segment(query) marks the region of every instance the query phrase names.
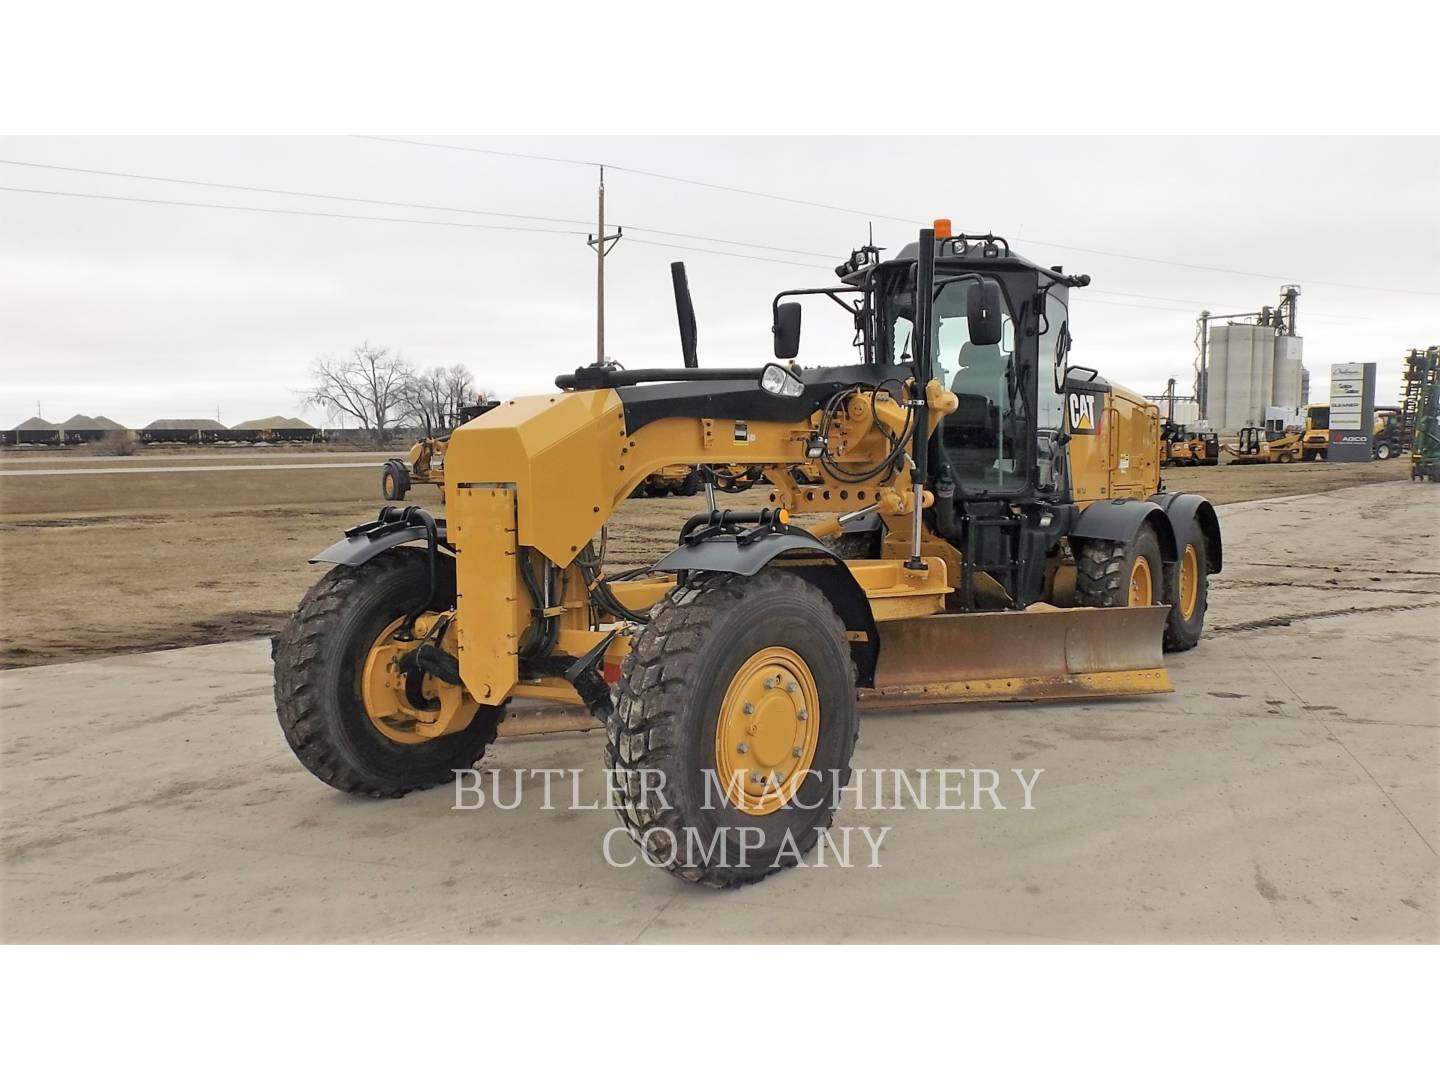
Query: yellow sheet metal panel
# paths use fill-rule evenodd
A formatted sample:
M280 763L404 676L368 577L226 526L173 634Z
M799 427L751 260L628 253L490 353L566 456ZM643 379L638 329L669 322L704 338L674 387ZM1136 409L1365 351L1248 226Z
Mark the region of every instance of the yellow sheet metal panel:
M530 600L526 598L516 559L516 494L512 487L492 484L485 486L455 486L447 499L447 536L457 551L457 648L462 680L473 697L484 704L499 704L507 698L518 677L518 642L529 617Z
M1066 447L1069 457L1073 498L1081 504L1104 499L1129 497L1143 499L1159 490L1160 446L1160 415L1158 406L1124 387L1113 386L1110 393L1068 391L1066 397L1066 429L1072 436Z
M1071 438L1064 446L1068 455L1073 498L1078 504L1110 497L1110 435L1108 425L1112 418L1107 407L1107 395L1070 389L1066 394L1065 427Z
M1158 406L1142 396L1121 386L1114 386L1110 397L1111 427L1110 498L1128 498L1145 499L1159 489L1159 441L1160 415Z
M446 462L447 498L466 483L513 483L518 493L516 507L519 543L539 550L559 565L566 566L608 518L617 504L616 477L624 477L622 453L627 444L620 399L612 390L601 390L526 397L505 403L462 426L451 436Z

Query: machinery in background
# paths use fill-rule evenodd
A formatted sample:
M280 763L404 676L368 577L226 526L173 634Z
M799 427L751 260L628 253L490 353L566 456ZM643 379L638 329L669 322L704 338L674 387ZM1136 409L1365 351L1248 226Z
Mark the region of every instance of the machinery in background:
M1402 432L1402 409L1394 406L1377 406L1374 411L1374 429L1372 439L1372 456L1377 460L1389 460L1400 456L1404 448L1404 440Z
M1192 432L1189 437L1190 463L1201 466L1214 466L1220 464L1221 446L1218 433L1211 431L1205 432Z
M1222 450L1217 433L1192 431L1184 425L1173 424L1162 425L1161 442L1161 466L1211 466L1219 464Z
M643 484L634 491L633 495L643 497L662 497L670 495L690 496L698 493L703 485L701 470L694 465L677 465L666 467L650 475Z
M1164 400L1167 404L1167 416L1161 428L1160 443L1160 460L1162 467L1179 466L1218 465L1221 450L1218 434L1208 430L1208 421L1200 421L1198 426L1207 430L1193 430L1185 424L1177 423L1174 416L1176 379L1172 377L1168 381L1166 393L1155 400Z
M1297 432L1290 432L1271 437L1263 428L1247 427L1240 430L1235 444L1227 444L1223 449L1232 456L1229 464L1288 464L1300 459L1302 451L1302 434Z
M1377 406L1374 411L1374 425L1372 435L1372 456L1379 460L1387 460L1399 456L1409 446L1406 437L1406 405L1400 406ZM1305 427L1301 437L1301 459L1305 461L1327 461L1330 442L1330 404L1311 404L1306 407Z
M1427 480L1440 483L1440 349L1433 347L1423 352L1413 349L1408 360L1403 411L1412 430L1410 451L1412 480Z
M480 400L473 405L460 407L450 419L449 428L446 433L421 439L412 446L406 458L391 458L382 465L381 480L381 496L388 501L401 501L413 484L428 484L443 488L444 482L443 463L449 440L454 429L485 414L499 405L499 400Z
M1434 385L1440 366L1440 346L1432 346L1426 349L1412 349L1407 353L1402 378L1402 390L1399 423L1400 451L1405 452L1412 450L1417 434L1419 421L1423 415L1424 396L1427 389Z
M1302 460L1307 461L1327 460L1330 439L1329 426L1330 408L1328 404L1307 404L1302 441Z

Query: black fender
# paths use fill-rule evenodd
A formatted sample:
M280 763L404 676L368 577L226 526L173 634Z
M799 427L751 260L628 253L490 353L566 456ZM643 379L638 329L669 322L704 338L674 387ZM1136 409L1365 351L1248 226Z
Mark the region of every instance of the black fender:
M1170 521L1174 534L1178 538L1184 538L1192 528L1198 527L1205 539L1207 558L1207 573L1218 574L1222 567L1222 543L1221 532L1216 511L1208 499L1196 494L1163 492L1151 496L1148 501L1162 507Z
M1080 512L1068 534L1073 538L1129 542L1144 525L1150 525L1155 531L1161 550L1162 560L1173 563L1178 556L1175 530L1164 508L1152 502L1133 499L1115 499L1090 503Z
M349 529L341 539L309 559L310 563L330 563L349 566L362 565L383 551L410 542L427 539L428 531L426 525L402 520L386 520L383 516L379 520L363 523ZM437 550L453 557L454 552L446 545L444 524L443 520L437 522Z
M872 687L879 648L879 637L867 597L842 558L809 533L793 527L740 543L734 535L720 535L681 545L654 565L655 572L675 572L682 581L689 572L730 573L750 577L769 566L798 575L821 590L845 625L857 674L857 684L863 687Z

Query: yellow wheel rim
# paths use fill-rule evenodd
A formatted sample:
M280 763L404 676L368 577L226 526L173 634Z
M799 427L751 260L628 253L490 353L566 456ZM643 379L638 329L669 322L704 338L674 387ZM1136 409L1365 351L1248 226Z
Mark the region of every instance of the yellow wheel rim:
M1195 546L1191 544L1186 546L1180 563L1178 589L1180 614L1185 621L1189 621L1195 613L1198 597L1199 575L1198 556Z
M1147 559L1138 556L1132 568L1129 590L1129 606L1133 607L1148 606L1153 603L1153 582L1150 565Z
M382 631L366 657L360 680L361 697L368 718L374 727L389 740L404 744L417 744L466 727L478 709L478 703L461 688L426 675L420 680L420 692L425 699L437 703L433 709L416 708L406 692L407 677L401 669L401 658L414 649L439 616L427 613L416 620L415 640L401 641L394 638L404 622L404 617L395 620Z
M771 814L788 804L811 768L818 743L820 716L818 688L807 664L797 653L783 647L766 647L745 661L732 679L721 705L716 728L715 757L718 783L733 806L754 817Z

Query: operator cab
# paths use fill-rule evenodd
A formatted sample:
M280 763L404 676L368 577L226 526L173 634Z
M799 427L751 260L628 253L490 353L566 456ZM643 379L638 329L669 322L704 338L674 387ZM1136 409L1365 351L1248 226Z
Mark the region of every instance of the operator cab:
M913 355L917 244L906 245L896 258L882 261L874 245L859 249L836 271L847 287L781 293L775 300L776 355L783 359L798 355L799 304L781 302L782 297L823 293L854 311L856 342L865 363L879 367L910 365L916 372L927 371L959 399L959 408L941 422L936 436L932 473L948 472L961 499L1008 497L1066 498L1069 486L1064 470L1066 363L1069 345L1068 287L1088 284L1088 277L1068 277L1057 268L1044 268L1012 252L1003 237L950 236L947 222L937 222L935 277L928 364ZM974 324L977 298L998 306L999 330ZM846 304L841 295L858 294Z

